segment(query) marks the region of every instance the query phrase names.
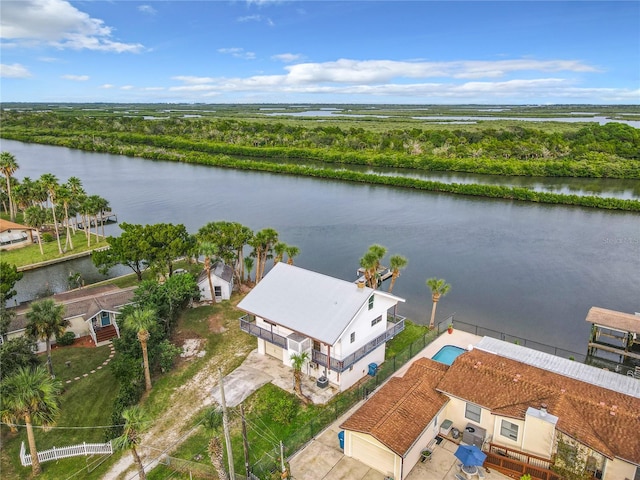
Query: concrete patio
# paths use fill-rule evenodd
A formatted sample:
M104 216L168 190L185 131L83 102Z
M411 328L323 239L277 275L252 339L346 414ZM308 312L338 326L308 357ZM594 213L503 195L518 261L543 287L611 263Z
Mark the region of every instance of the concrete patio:
M340 448L338 437L340 430L339 426L365 402L359 402L341 417L299 451L290 459L291 473L297 480L385 480L385 475L352 458L345 456ZM454 455L458 445L444 438L439 445L434 446L431 460L423 463L418 462L409 473L405 480L455 480L459 462ZM395 375L402 376L409 367L410 363L421 357L432 358L444 345L453 345L466 348L478 342L482 338L456 329L452 334L444 333L418 353L409 363L398 370ZM495 471L485 472L485 478L489 480L505 480L510 478Z

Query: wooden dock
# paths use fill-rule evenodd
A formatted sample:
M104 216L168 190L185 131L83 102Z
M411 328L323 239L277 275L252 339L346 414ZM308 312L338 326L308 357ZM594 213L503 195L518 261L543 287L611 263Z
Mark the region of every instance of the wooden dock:
M385 281L393 276L392 272L389 268L384 266L379 266L377 273L378 285ZM366 280L364 274L364 270L361 266L357 271L356 274L359 277L353 282L357 284L363 281L366 285Z
M89 222L89 228L94 228L96 225L96 220L98 225L104 224L108 224L117 223L117 215L113 212L104 212L96 216L98 217L90 217ZM78 221L77 228L81 229L85 228L84 224Z

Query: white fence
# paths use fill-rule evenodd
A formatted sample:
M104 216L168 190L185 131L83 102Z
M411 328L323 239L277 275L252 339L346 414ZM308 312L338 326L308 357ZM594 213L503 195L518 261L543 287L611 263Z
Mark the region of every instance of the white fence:
M76 456L102 454L113 454L113 449L110 441L103 444L89 444L85 443L77 445L64 447L54 447L48 450L38 452L37 455L40 463L48 461ZM23 466L28 466L32 464L31 454L26 453L24 441L22 442L20 452L20 459Z

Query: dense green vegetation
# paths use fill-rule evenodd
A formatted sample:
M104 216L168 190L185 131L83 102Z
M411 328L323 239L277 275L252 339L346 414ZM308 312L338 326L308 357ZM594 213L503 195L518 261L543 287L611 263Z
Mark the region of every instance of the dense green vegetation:
M128 146L138 146L137 155L144 156L165 151L194 152L262 158L306 159L336 164L369 165L439 171L457 171L515 175L640 178L640 130L618 123L579 125L570 130L550 131L515 124L497 129L493 124L478 128L437 129L419 122L399 128L392 122L384 123L388 128L382 131L356 126L343 126L334 120L322 124L300 121L296 123L280 121L270 118L243 120L223 118L166 118L150 120L140 116L71 116L58 113L28 113L3 111L3 137L32 142L49 143L88 150L117 153Z

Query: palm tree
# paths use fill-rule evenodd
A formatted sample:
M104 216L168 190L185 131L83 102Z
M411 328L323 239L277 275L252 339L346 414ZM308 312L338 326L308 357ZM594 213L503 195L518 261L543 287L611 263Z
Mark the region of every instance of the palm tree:
M287 264L292 265L293 265L293 258L299 254L300 253L300 249L296 246L290 245L288 245L286 249L287 257L288 255Z
M51 355L51 337L59 338L64 333L66 328L70 325L70 321L64 318L64 305L55 303L53 299L45 299L40 301L32 303L30 309L26 314L28 322L26 326L27 335L31 338L45 340L46 344L47 358L47 367L52 379L54 376Z
M67 180L66 187L71 193L71 199L73 207L74 216L73 229L75 234L77 227L77 214L79 210L80 205L86 195L86 193L82 186L82 182L78 177L72 176Z
M70 223L69 214L69 206L73 199L72 193L71 192L66 185L61 185L57 190L56 195L58 200L62 203L64 214L64 224L66 228L65 249L66 252L67 246L73 251L73 246Z
M11 178L18 168L18 164L13 154L6 152L2 152L0 155L0 171L5 176L7 188L7 194L9 201L9 212L11 221L15 220L16 209L13 200L11 189Z
M212 266L211 257L217 254L217 247L214 243L205 241L200 243L199 248L199 253L205 256L204 263L204 270L207 274L211 297L211 303L215 305L216 301L214 287L212 282L211 273L211 268Z
M42 174L39 180L48 194L48 197L51 203L51 207L53 218L53 222L60 255L63 253L60 241L58 224L55 211L56 198L56 194L58 187L58 179L53 174L48 173Z
M251 272L253 268L254 264L254 258L250 256L248 256L244 258L244 264L247 276L247 282L250 283L251 281Z
M20 367L16 373L6 378L1 384L2 398L2 416L3 420L10 418L17 421L23 420L26 426L28 441L32 462L32 472L34 476L41 473L41 467L38 459L33 427L34 423L46 426L53 424L59 411L59 396L61 389L60 382L53 380L45 369L39 366L34 369L26 367Z
M142 435L148 424L146 413L137 405L128 408L122 412L122 417L125 421L124 427L122 435L114 439L112 442L113 447L120 450L130 449L134 461L138 469L139 480L145 480L146 476L142 462L137 450L142 440Z
M400 270L405 268L407 266L408 262L407 258L403 256L399 255L394 255L390 257L390 268L392 273L392 277L389 288L388 292L391 293L393 289L395 282L400 274Z
M209 442L208 450L212 464L216 470L217 474L219 480L229 480L229 477L224 467L224 456L222 444L220 440L217 436L212 436Z
M137 331L137 336L142 348L144 366L145 384L146 391L150 391L152 387L151 382L147 346L150 335L149 329L155 324L155 318L156 312L152 309L147 308L143 309L137 309L132 312L125 318L124 323L125 328Z
M309 353L305 351L305 352L291 354L290 358L294 372L294 388L297 394L305 401L309 401L308 397L305 396L302 392L302 367L309 358Z
M42 235L40 229L46 222L47 215L45 210L37 206L29 206L24 212L24 223L28 226L37 229L38 234L37 236L40 249L41 255L43 255Z
M374 253L369 250L360 260L360 266L364 272L365 284L371 288L376 288L376 279L374 274L376 267L376 257Z
M447 284L444 279L438 279L434 277L427 280L426 284L432 292L432 298L433 304L429 328L433 329L434 327L437 304L441 297L445 296L451 289L451 285Z
M273 250L276 255L274 258L274 265L281 261L282 261L284 254L288 247L285 242L279 242L274 245Z

